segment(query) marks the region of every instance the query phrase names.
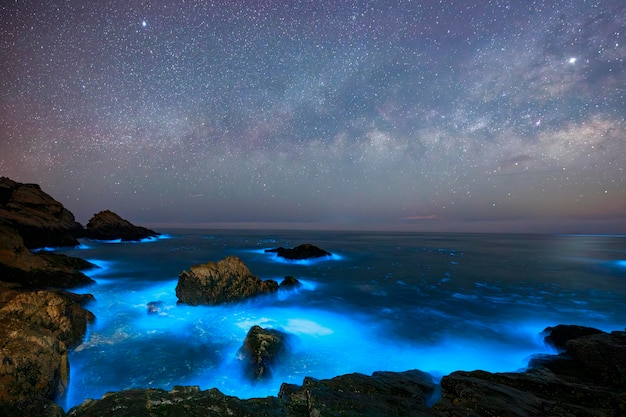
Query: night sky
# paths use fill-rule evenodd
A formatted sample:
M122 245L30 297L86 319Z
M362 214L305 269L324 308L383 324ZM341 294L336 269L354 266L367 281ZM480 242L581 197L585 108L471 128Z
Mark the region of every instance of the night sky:
M506 231L626 233L626 4L623 0L511 1L502 0L416 1L96 1L4 1L0 1L0 174L17 181L37 183L76 215L83 224L96 212L109 208L136 224L161 226L286 227L444 231Z

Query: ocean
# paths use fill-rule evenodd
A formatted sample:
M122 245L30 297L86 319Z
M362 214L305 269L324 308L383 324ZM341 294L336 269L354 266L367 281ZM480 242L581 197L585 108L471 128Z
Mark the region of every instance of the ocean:
M100 267L87 272L97 283L74 291L94 294L96 301L87 306L97 317L84 340L70 355L70 385L67 395L57 400L66 410L89 398L100 399L106 392L132 388L162 388L168 390L177 385L198 385L201 389L217 388L225 394L246 398L277 395L282 382L301 384L304 377L327 378L353 372L369 374L377 370L400 371L416 369L431 373L436 380L456 370L523 371L532 355L555 352L544 344L541 332L548 326L575 323L608 331L624 329L626 317L626 236L594 235L424 234L414 233L230 230L163 230L162 237L139 243L83 241L80 247L56 251L86 259ZM241 258L255 276L278 281L291 274L304 284L299 288L236 303L217 306L189 306L177 303L175 292L178 275L192 265L219 260L232 254ZM252 383L244 378L238 351L251 325L282 330L290 335L287 352L272 369L271 379ZM313 244L332 253L332 257L314 261L284 261L264 249L295 246L305 243ZM148 314L147 304L153 301L161 302L158 314Z

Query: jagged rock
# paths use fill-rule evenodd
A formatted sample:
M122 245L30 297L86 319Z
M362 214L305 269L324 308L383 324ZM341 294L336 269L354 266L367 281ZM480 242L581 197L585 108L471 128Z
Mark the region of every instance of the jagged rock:
M262 416L269 417L352 416L379 417L402 416L428 416L429 411L425 404L425 399L433 393L434 385L430 376L419 371L398 372L387 372L375 373L371 376L352 374L326 380L305 379L302 386L283 384L278 397L255 398L243 400L223 394L215 388L201 392L197 387L175 387L170 393L160 389L132 390L106 394L101 400L89 400L69 411L68 417L93 417L107 415L113 415L117 417L145 417L158 415L199 417L203 416Z
M25 247L22 239L17 230L11 227L0 225L0 280L7 282L14 282L19 283L25 287L36 288L54 287L59 288L70 288L90 284L94 281L78 270L96 266L88 262L58 254L40 253L33 253Z
M272 249L266 249L264 252L275 253L280 257L290 260L303 260L328 256L332 256L332 254L311 244L303 244L293 248L288 248L280 247Z
M83 227L75 221L74 215L60 203L41 190L40 186L35 184L24 184L16 182L4 177L0 177L0 225L9 226L17 230L22 237L26 247L31 249L44 247L75 246L79 244L77 238L83 235Z
M233 256L229 256L217 262L209 262L205 264L192 266L189 271L184 271L180 274L176 288L176 294L179 301L183 303L194 305L204 304L213 305L230 302L239 301L254 296L276 292L280 286L273 280L262 280L252 274L240 258Z
M418 370L412 370L404 372L376 372L370 376L358 373L348 374L325 380L318 380L307 376L304 380L302 386L287 384L282 384L278 397L286 401L293 416L367 416L373 417L394 416L428 416L430 411L426 402L433 394L435 386L431 376Z
M26 400L30 397L41 397L52 399L65 393L69 378L69 368L68 355L71 348L82 342L88 323L94 320L94 315L74 300L59 293L51 291L19 291L15 285L0 283L0 387L0 403L6 403Z
M143 227L134 225L110 210L104 210L94 215L89 221L86 227L85 236L90 239L103 240L113 240L120 239L123 241L138 241L142 239L159 236L159 233Z
M68 417L99 417L104 416L127 417L152 417L156 416L183 417L255 416L274 417L283 417L287 415L284 403L275 397L270 397L259 399L241 400L235 397L225 395L215 388L204 391L200 391L198 387L181 387L177 386L168 392L162 389L130 390L107 394L100 400L89 400L78 406L71 409L68 413Z
M243 344L238 353L238 357L244 361L244 370L247 377L252 380L261 380L271 376L271 366L276 362L277 358L286 348L286 342L288 335L280 331L273 329L265 329L258 326L253 326L248 332Z

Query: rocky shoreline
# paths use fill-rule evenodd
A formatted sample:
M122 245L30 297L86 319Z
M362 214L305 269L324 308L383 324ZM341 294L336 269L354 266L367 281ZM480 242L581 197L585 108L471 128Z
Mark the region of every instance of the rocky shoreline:
M202 390L197 387L176 387L170 391L155 389L136 389L106 394L102 399L86 401L66 412L53 401L66 393L69 377L69 352L81 343L94 315L83 307L94 298L89 295L76 295L66 290L93 282L80 271L93 266L80 259L31 250L39 247L77 245L79 238L138 240L158 236L156 232L133 225L108 210L95 215L88 234L69 211L35 185L19 183L0 177L0 415L5 416L236 416L604 416L626 416L626 331L605 332L587 327L561 325L545 330L546 341L561 353L534 357L525 372L499 373L458 371L443 377L439 384L429 375L418 370L402 372L377 372L371 375L350 374L324 380L306 377L301 385L283 384L276 396L244 400L225 395L216 389ZM219 262L195 266L180 275L181 301L192 304L229 302L298 285L296 278L286 277L280 286L275 282L261 281L248 270L239 259L232 257ZM251 329L239 353L247 362L251 379L260 379L269 373L288 343L288 335L256 326Z

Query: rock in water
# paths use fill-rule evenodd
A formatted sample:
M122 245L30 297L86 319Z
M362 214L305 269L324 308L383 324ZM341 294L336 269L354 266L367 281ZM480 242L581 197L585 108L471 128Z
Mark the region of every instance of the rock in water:
M113 240L120 239L123 241L138 241L147 238L159 236L160 234L144 227L136 226L129 222L110 210L104 210L94 215L89 221L86 228L85 236L90 239L105 240Z
M295 277L291 276L286 276L281 283L280 282L279 288L288 290L291 289L301 287L302 285Z
M332 254L311 244L303 244L293 248L286 248L280 247L272 249L266 249L265 252L273 253L277 253L277 256L290 260L302 260L318 258L328 256L332 256Z
M17 230L22 237L26 247L31 249L44 247L75 246L79 244L77 238L82 236L84 231L82 226L75 221L74 215L61 204L46 193L37 184L24 184L16 182L4 177L0 177L0 225L9 226Z
M147 313L150 314L159 314L161 313L164 306L164 302L162 301L152 301L147 304Z
M239 257L229 256L217 262L211 262L204 264L192 266L189 271L184 271L180 274L176 288L176 294L180 302L193 305L205 304L212 305L242 300L254 296L278 291L278 283L273 280L264 281L253 275Z
M285 349L287 334L274 329L265 329L255 325L248 332L243 344L238 353L238 357L244 361L244 370L247 377L252 380L261 380L267 378L271 375L270 367L276 362L277 358Z

